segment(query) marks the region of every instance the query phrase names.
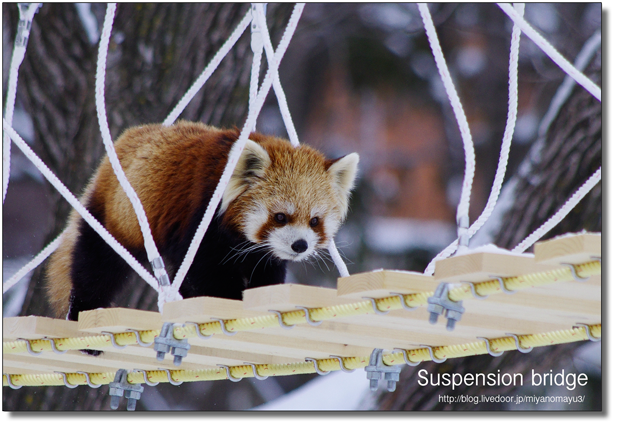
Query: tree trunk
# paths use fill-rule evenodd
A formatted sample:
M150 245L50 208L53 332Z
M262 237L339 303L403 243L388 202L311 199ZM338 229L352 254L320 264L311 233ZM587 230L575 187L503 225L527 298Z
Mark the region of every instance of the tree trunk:
M163 121L229 36L248 10L248 5L232 3L176 3L130 4L121 3L117 7L108 56L105 87L108 121L113 140L128 126ZM25 58L19 73L18 98L34 122L34 150L76 196L80 194L104 153L95 107L95 75L98 45L90 43L74 4L44 4L34 18ZM217 126L242 126L247 111L249 78L252 58L249 29L225 58L206 84L182 114L181 118L208 123ZM5 390L3 397L3 410L93 410L109 408L106 392L82 387L72 390L62 387L24 387L19 390ZM44 291L41 267L33 275L21 315L52 316ZM137 280L135 285L118 300L118 305L156 311L157 296L144 282ZM64 228L71 206L49 185L49 196L53 201L55 222L48 234L47 243L56 237ZM292 4L268 8L268 22L280 35L292 9ZM4 25L11 28L7 33L14 37L19 17L15 4L3 3ZM106 5L93 3L91 7L101 29Z
M531 154L532 168L527 176L518 177L516 196L512 209L506 213L495 243L500 247L512 249L558 210L562 204L602 165L602 124L601 103L577 84L570 96L547 131L545 144L540 155ZM524 378L529 378L532 368L539 372L548 372L571 358L576 350L585 343L575 343L536 348L526 355L513 350L497 358L487 355L483 355L449 360L441 364L426 362L415 368L408 367L403 370L399 384L395 392L381 394L378 399L378 410L491 410L506 409L506 405L440 402L439 395L452 396L467 395L472 396L491 395L508 396L519 389L512 387L459 386L454 389L443 387L419 386L417 382L417 370L424 369L433 374L445 372L461 373L483 373L500 371L504 373L522 373ZM602 201L601 182L575 207L572 212L543 238L547 239L570 232L589 231L600 232L602 228ZM600 85L601 79L601 54L600 49L587 70L589 77ZM590 409L601 410L600 389L589 397Z

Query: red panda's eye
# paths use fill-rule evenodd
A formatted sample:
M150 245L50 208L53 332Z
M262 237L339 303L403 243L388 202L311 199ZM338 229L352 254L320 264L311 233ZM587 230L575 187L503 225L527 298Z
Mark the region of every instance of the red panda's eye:
M317 217L315 217L310 220L310 226L313 227L317 226L319 222L319 218Z
M286 215L283 213L277 213L274 215L274 219L277 223L282 224L286 224L287 220Z

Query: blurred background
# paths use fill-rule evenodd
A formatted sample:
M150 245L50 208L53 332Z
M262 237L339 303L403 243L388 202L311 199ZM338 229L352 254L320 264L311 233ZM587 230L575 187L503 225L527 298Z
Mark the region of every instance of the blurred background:
M422 271L434 256L456 238L455 215L465 166L462 139L435 64L416 3L311 4L307 4L296 32L280 67L280 76L300 139L333 159L354 151L361 155L360 172L348 219L335 240L352 274L380 268ZM103 153L94 107L94 81L98 39L106 4L45 4L35 16L26 57L20 72L14 127L75 194L79 194ZM128 126L162 121L244 15L249 4L120 4L117 10L108 62L105 99L113 138ZM512 22L494 3L429 4L447 63L468 119L476 151L476 167L469 214L472 224L485 206L494 176L507 117L508 93L508 60ZM519 59L519 108L505 182L512 177L523 198L537 208L534 213L517 212L523 199L508 200L507 218L498 217L494 230L481 230L477 245L493 242L510 250L529 232L497 226L516 222L536 229L601 163L601 113L595 102L589 124L577 123L580 144L575 143L570 172L533 158L530 149L540 137L538 127L565 75L528 37L522 35ZM10 187L3 208L3 282L61 232L70 209L16 147L12 147ZM181 389L167 384L147 389L137 409L223 410L252 408L274 400L314 377L307 375L255 381L184 384ZM181 117L221 126L242 126L246 116L251 54L248 31ZM533 3L526 6L524 18L572 63L588 39L602 27L601 3ZM107 403L93 391L78 396L78 391L50 387L17 399L17 390L3 393L4 409L108 409ZM3 297L3 316L48 315L40 274L38 269ZM338 273L330 261L292 265L286 281L335 288ZM602 230L600 183L586 202L557 231ZM380 390L372 396L343 390L360 398L339 409L448 409L440 405L425 407L388 400ZM16 5L3 3L3 102L18 15ZM540 194L540 188L515 174L524 160L540 165L540 181L546 180L543 170L552 170L563 179L553 194ZM579 365L600 380L600 346L589 352L581 345L567 345L565 367ZM260 113L257 131L287 137L273 92ZM294 5L270 4L267 9L273 44L277 44ZM592 381L593 388L585 405L564 409L600 409L601 382ZM134 306L152 309L156 297L142 288L140 298L133 297ZM587 74L600 84L601 50L588 65ZM579 112L591 102L579 86L574 91ZM550 149L538 158L564 158ZM542 146L552 148L551 139L542 134ZM462 409L526 409L501 406ZM543 350L536 357L553 357ZM536 197L549 201L545 207Z

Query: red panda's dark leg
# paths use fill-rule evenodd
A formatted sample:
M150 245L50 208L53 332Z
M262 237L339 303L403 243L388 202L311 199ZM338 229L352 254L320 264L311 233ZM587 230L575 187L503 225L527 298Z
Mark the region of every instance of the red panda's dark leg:
M80 233L73 251L71 274L73 286L71 294L71 301L68 318L70 320L77 320L79 311L96 309L102 307L109 307L111 302L131 273L131 268L82 218L78 229Z

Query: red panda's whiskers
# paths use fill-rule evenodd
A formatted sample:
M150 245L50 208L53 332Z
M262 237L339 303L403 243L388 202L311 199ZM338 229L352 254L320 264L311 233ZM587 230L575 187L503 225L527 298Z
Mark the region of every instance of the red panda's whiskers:
M270 260L273 255L271 251L268 251L261 257L254 267L250 276L249 282L251 283L254 272L255 271L257 267L266 256L270 256L270 258L268 261Z
M266 243L256 244L252 242L248 241L232 248L227 255L221 262L222 265L229 261L234 260L235 263L240 260L243 255L241 262L244 262L248 254L252 252L258 251L264 248L269 246Z
M316 260L316 266L317 264L322 272L323 272L320 262L321 260L326 267L328 271L331 271L328 264L327 264L326 260L329 256L328 252L324 249L316 249L312 255L313 260Z

